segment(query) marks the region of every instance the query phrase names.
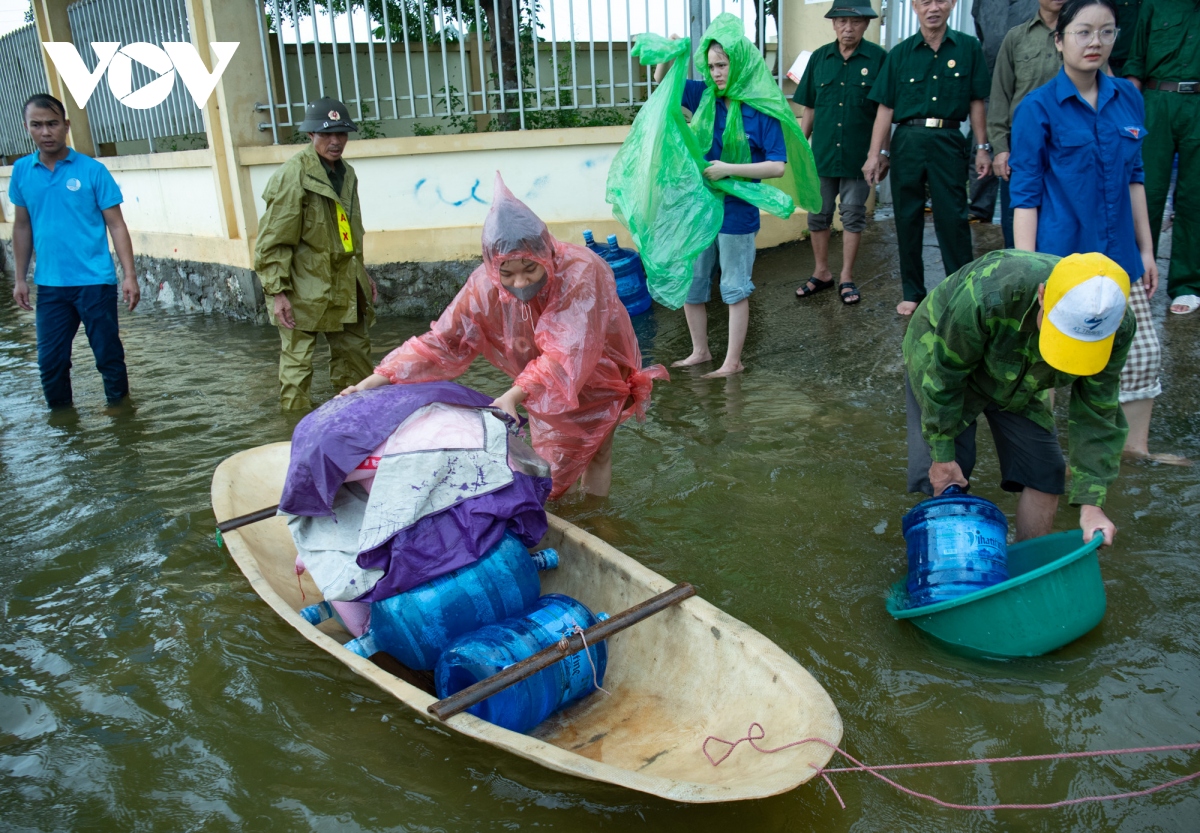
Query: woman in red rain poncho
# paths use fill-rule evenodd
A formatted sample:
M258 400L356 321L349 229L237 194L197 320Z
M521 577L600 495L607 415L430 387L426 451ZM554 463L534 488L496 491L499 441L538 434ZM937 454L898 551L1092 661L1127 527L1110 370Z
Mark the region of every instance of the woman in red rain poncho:
M387 384L452 379L463 373L478 354L514 379L514 386L492 403L515 418L517 405L523 403L529 415L534 449L550 463L553 480L552 498L558 498L582 477L583 492L607 496L611 482L611 449L615 427L633 414L643 420L654 379L669 378L661 364L642 370L640 350L627 312L618 297L610 266L585 247L556 241L542 221L507 189L497 172L493 202L482 231L483 261L428 333L410 339L386 357L371 376L342 392L350 393Z

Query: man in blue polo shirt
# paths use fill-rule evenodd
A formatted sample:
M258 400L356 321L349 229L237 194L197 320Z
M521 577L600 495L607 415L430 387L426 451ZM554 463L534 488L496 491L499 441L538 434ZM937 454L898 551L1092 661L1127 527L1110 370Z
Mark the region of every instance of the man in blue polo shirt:
M138 305L140 293L134 270L132 242L121 212L122 194L106 167L66 146L69 125L62 103L48 95L34 95L24 104L24 123L39 151L16 161L8 192L16 213L13 234L16 269L13 298L22 309L33 310L26 278L32 252L37 251L35 282L38 286L36 317L38 360L45 400L52 409L73 406L70 378L72 344L81 322L84 326L110 406L117 404L129 394L128 376L118 330L116 271L109 251L106 231L110 233L124 273L122 294L130 312Z

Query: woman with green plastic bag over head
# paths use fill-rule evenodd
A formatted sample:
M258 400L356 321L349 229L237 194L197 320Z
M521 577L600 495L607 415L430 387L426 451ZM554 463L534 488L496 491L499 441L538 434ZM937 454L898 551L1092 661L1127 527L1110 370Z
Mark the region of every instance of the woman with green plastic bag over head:
M645 263L650 293L669 308L685 307L693 351L675 366L691 366L709 361L706 306L718 263L721 269L721 295L730 310L729 346L722 366L708 376L726 376L743 370L740 358L748 322L748 297L754 288L751 278L760 208L786 220L798 204L808 210L820 210L819 184L812 153L792 111L758 51L745 36L741 19L723 13L707 28L694 57L704 81L690 81L685 78L688 42L648 34L639 36L634 51L643 65L658 64L659 86L639 114L609 173L607 197L617 217L628 227ZM692 115L689 126L679 106Z

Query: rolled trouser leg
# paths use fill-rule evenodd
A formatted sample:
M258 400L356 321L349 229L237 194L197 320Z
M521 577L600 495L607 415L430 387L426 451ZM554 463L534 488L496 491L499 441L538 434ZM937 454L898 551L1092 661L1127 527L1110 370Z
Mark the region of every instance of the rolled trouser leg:
M374 367L370 355L371 350L369 333L364 314L360 311L358 320L354 323L345 325L341 332L327 332L326 336L330 350L330 376L332 387L336 393L347 387L358 383L373 373Z
M72 344L80 323L80 317L74 301L79 287L38 286L35 301L35 316L38 360L41 382L48 407L67 407L73 404L70 376Z
M1151 233L1155 252L1157 256L1164 210L1169 190L1176 146L1172 125L1173 97L1180 98L1179 94L1148 89L1145 93L1145 114L1147 134L1142 146L1142 159L1145 178L1144 182ZM1178 185L1183 183L1182 168ZM1177 186L1177 192L1182 192L1182 188Z
M124 349L119 336L117 292L118 288L113 284L80 287L77 308L96 362L96 368L101 373L107 402L112 405L119 402L130 393Z
M838 195L839 178L835 177L819 177L822 206L820 212L807 214L807 221L809 232L818 232L830 229Z
M1015 247L1014 230L1014 211L1011 200L1009 180L1001 180L1000 192L1001 208L1001 225L1005 248L1011 249Z
M929 470L932 463L931 450L923 435L922 428L922 413L914 395L906 371L905 379L908 459L908 491L919 492L932 496L933 490L929 477ZM972 474L976 459L976 423L973 422L955 438L955 459L964 475L969 480Z
M871 186L863 179L856 179L844 178L839 181L840 203L839 209L844 231L851 233L860 233L864 231L866 226L866 202L871 192Z
M923 244L926 173L920 138L914 134L923 128L899 128L893 137L891 175L895 223L903 296L904 301L920 302L926 295L922 252Z
M991 222L994 214L1000 179L990 172L983 177L978 177L972 166L968 166L969 185L969 216L984 222Z
M1200 187L1200 96L1191 95L1179 105L1187 128L1177 143L1179 158L1179 170L1175 193L1175 219L1172 232L1172 254L1168 276L1167 288L1171 299L1183 295L1200 295L1200 196L1197 192Z
M1001 487L1004 491L1018 492L1028 487L1050 495L1061 495L1065 490L1065 460L1055 432L1042 427L1026 416L1001 410L993 405L984 410L992 432L1000 463Z
M1123 403L1156 398L1162 391L1160 376L1161 366L1161 346L1143 279L1131 284L1128 305L1135 318L1137 326L1136 332L1120 375L1119 401Z
M935 229L947 277L973 260L973 246L967 208L967 180L968 176L967 141L957 130L937 130L933 139L936 146L930 157L928 174Z
M279 327L281 339L281 351L279 377L281 406L285 409L303 409L312 407L310 392L313 372L313 357L317 333Z

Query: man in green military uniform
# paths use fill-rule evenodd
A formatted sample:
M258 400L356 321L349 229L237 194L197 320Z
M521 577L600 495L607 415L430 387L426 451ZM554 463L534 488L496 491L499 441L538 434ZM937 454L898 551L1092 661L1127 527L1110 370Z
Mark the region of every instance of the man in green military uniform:
M937 496L953 483L966 488L975 460L975 422L982 413L988 420L998 452L1003 490L1020 493L1015 521L1018 541L1051 533L1059 495L1065 491L1065 463L1056 435L1050 393L1055 387L1070 386L1068 441L1072 479L1068 501L1080 507L1080 525L1088 541L1098 529L1110 545L1116 528L1102 510L1109 487L1117 475L1128 426L1118 402L1119 378L1137 327L1133 315L1125 315L1130 278L1115 262L1098 253L1058 256L1014 250L1001 250L989 253L948 277L918 306L904 338L908 424L908 490Z
M828 262L830 227L835 204L840 195L840 209L843 226L843 263L840 276L839 291L843 304L857 303L861 296L853 282L853 270L860 239L866 224L866 203L871 187L862 176L862 166L866 160L877 104L867 98L887 55L879 45L862 40L869 21L879 15L863 0L836 0L825 17L831 19L836 39L813 52L793 98L802 108L801 125L805 137L811 140L821 187L822 211L807 215L816 265L812 278L795 293L801 298L834 285Z
M1063 66L1061 54L1056 47L1054 32L1064 0L1039 0L1037 14L1007 32L999 49L994 70L987 116L987 131L993 154L993 172L1001 181L1001 222L1005 248L1014 248L1013 213L1009 189L1011 170L1009 163L1013 114L1020 101L1030 92L1053 79Z
M985 176L991 165L985 127L985 101L991 84L980 42L968 35L949 29L947 22L956 0L912 0L921 30L893 47L868 97L880 104L863 173L870 184L880 181L888 172L889 135L893 121L898 125L891 143L892 189L904 300L895 308L898 314L911 315L926 294L922 253L926 186L932 199L935 230L947 275L972 261L973 250L967 210L968 168L972 157L979 176ZM969 116L974 142L968 142L958 128Z
M311 143L273 174L263 193L266 209L260 222L254 263L265 293L273 297L272 318L280 332L282 347L280 364L281 402L284 408L309 408L314 350L318 335L323 333L330 348L330 374L333 390L340 390L373 373L368 327L374 322L375 282L367 275L363 261L363 228L355 171L342 160L349 130L357 131L344 104L326 97L309 105L299 130L311 134Z
M1114 0L1117 11L1116 21L1119 32L1109 59L1109 66L1114 74L1120 76L1125 75L1123 67L1128 57L1132 44L1140 9L1141 0Z
M1200 6L1193 0L1143 0L1128 58L1122 70L1125 76L1144 91L1146 136L1142 149L1146 194L1152 237L1157 248L1175 153L1180 156L1175 195L1176 216L1172 238L1172 254L1166 287L1172 300L1171 312L1187 315L1200 307L1200 111Z

